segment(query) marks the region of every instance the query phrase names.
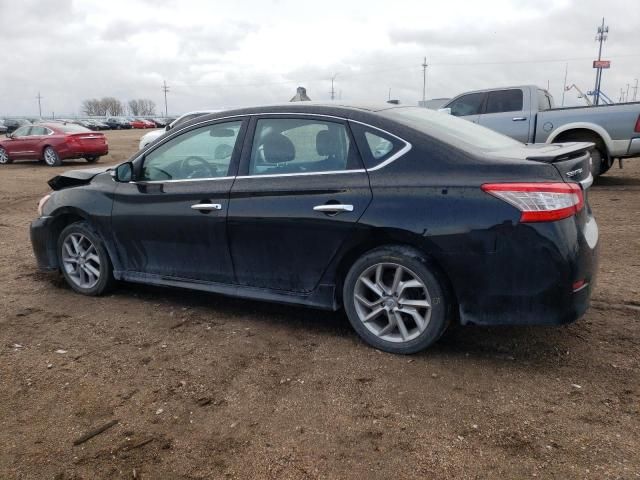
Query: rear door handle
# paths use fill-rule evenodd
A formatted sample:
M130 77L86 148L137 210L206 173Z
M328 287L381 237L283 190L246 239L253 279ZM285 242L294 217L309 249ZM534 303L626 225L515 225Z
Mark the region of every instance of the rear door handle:
M353 205L347 204L325 204L319 205L313 207L314 211L329 213L352 212L354 208Z
M512 121L516 122L514 121L526 121L527 119L527 117L513 117L512 120Z
M199 203L197 204L191 205L191 209L202 211L203 210L221 210L223 205L219 204Z

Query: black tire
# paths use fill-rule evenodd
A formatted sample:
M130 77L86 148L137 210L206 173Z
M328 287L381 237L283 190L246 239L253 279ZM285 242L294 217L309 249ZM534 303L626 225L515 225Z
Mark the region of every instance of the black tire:
M605 172L610 168L612 161L609 157L606 146L601 139L594 134L574 132L571 132L566 134L562 134L553 142L592 142L596 145L591 154L591 173L594 179L595 179Z
M115 281L113 275L113 268L108 254L100 237L90 226L87 222L82 221L71 224L64 228L60 234L57 243L57 253L60 270L69 286L75 291L82 294L90 296L98 296L103 294L113 287ZM85 237L95 248L95 252L99 259L99 275L95 284L84 287L80 285L72 272L68 271L65 261L65 254L68 258L68 251L65 250L65 242L72 235ZM89 244L83 241L85 248Z
M46 165L52 167L61 166L62 162L59 156L53 147L48 146L43 149L43 158Z
M13 160L9 158L8 154L4 148L0 147L0 165L4 165L9 164L13 162Z
M96 163L99 159L101 157L97 156L88 156L83 158L89 163Z
M397 245L391 245L374 249L363 255L352 265L345 279L343 289L343 303L351 325L364 341L375 348L395 354L411 354L424 350L436 342L445 331L451 316L451 303L439 271L418 251L409 247ZM426 294L430 304L430 317L421 333L417 321L411 331L413 336L407 340L401 339L391 340L383 339L371 330L373 322L369 321L366 327L361 317L362 306L356 306L355 293L362 297L361 291L355 289L362 288L361 275L366 275L379 265L392 269L401 266L407 274L422 282L422 287L426 288ZM386 311L377 317L383 324L388 322L393 314ZM378 306L386 308L401 307L401 300L397 304L392 300L388 300L392 305L386 305L387 300ZM411 322L411 317L404 317L406 321ZM406 325L403 330L408 331ZM385 329L381 327L380 333Z
M608 168L605 169L605 163L608 163L605 157L600 149L597 145L591 152L591 173L594 179L597 178L607 170Z

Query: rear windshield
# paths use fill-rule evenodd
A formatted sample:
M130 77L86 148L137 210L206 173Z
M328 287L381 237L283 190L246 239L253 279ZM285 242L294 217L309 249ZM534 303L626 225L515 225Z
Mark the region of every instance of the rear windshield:
M90 130L85 127L75 124L64 124L60 125L56 125L56 128L65 133L80 133L91 132L91 130Z
M455 145L468 150L482 150L487 151L503 149L522 145L523 144L511 138L466 120L441 112L419 107L401 107L380 111L379 114L389 118L444 142Z

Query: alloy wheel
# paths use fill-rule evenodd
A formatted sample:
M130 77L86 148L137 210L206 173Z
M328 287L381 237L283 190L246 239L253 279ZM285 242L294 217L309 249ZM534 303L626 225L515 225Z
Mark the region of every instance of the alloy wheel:
M393 263L378 263L366 269L357 279L354 291L354 303L357 315L365 327L380 339L391 342L406 342L417 338L428 326L431 316L431 298L424 282L411 270L401 265Z
M0 148L0 164L5 164L9 162L8 154L4 148Z
M98 283L101 273L101 264L99 256L95 246L86 236L79 233L71 233L65 239L62 246L62 260L63 266L68 277L75 285L84 289L89 289L93 287Z
M53 149L49 147L45 149L44 154L44 159L46 164L47 162L47 165L55 165L55 164L57 160L57 155Z

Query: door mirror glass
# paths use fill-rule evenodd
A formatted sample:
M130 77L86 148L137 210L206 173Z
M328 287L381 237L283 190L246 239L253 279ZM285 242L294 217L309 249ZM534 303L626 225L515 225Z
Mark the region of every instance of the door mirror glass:
M452 110L451 108L441 108L437 110L438 112L447 114L451 114Z
M169 131L171 129L171 125L170 124L166 125L165 130L165 131Z
M133 164L130 162L126 162L116 167L113 173L113 178L114 176L115 181L124 183L128 182L132 180L133 172Z

